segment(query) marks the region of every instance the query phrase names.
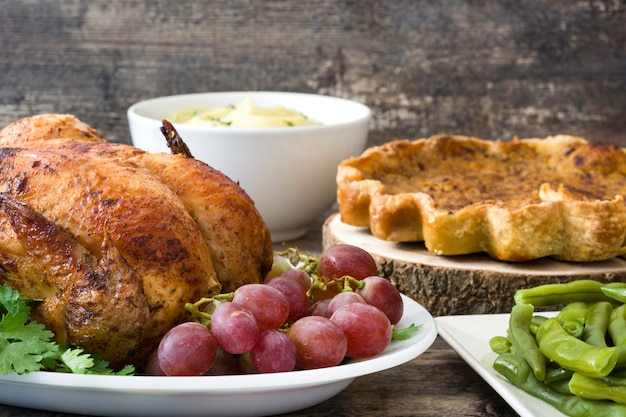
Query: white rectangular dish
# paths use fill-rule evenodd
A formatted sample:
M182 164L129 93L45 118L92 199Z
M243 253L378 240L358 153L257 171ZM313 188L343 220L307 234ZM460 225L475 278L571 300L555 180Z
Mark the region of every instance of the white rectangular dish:
M510 314L486 314L478 315L440 316L435 318L439 334L485 381L522 417L568 417L548 404L520 390L493 369L492 365L497 355L490 350L489 341L492 337L498 335L505 336Z

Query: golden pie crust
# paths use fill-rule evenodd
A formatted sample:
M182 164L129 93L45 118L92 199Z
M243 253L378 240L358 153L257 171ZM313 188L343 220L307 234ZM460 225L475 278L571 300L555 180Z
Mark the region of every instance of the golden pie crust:
M626 152L617 145L587 141L583 138L564 135L507 141L495 141L463 136L439 135L425 139L395 141L367 149L362 155L342 161L338 167L337 178L339 211L342 222L350 225L368 227L376 238L396 242L412 242L423 241L428 251L441 255L454 255L484 252L498 260L523 261L545 257L553 257L561 260L585 262L607 259L625 254L626 222Z

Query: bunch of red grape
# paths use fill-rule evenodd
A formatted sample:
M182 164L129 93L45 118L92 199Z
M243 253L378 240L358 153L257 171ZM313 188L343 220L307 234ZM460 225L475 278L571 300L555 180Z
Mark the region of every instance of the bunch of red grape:
M291 249L275 256L274 268L263 283L243 285L232 293L201 300L188 308L196 320L181 324L173 328L163 337L157 350L148 361L147 373L153 375L212 375L285 372L297 369L313 369L338 365L346 358L368 358L380 353L391 343L393 326L399 322L403 312L403 300L397 289L387 280L378 275L376 262L368 252L356 246L340 244L329 248L318 259Z

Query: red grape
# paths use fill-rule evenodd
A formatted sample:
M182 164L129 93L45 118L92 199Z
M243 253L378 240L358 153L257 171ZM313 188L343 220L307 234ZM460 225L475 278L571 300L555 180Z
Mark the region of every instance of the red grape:
M314 302L310 307L307 313L307 315L312 316L318 316L327 317L326 313L330 302L332 299L328 298L326 299L322 299Z
M289 305L287 300L283 294L277 289L269 285L263 284L245 284L234 291L233 302L240 304L250 310L255 317L260 331L271 328L279 328L284 324L289 314Z
M329 319L319 316L305 316L291 325L288 334L296 347L296 367L303 369L312 369L329 367L337 365L342 361L345 356L347 345L347 339L340 327L339 327Z
M239 374L239 365L236 357L232 354L226 351L218 345L215 359L214 359L213 363L209 369L204 375L209 376L228 375L232 375Z
M259 334L259 327L255 318L252 312L238 303L225 301L218 305L211 317L211 332L221 347L226 351L232 354L240 354L249 351L257 341Z
M331 299L327 307L325 316L330 318L335 311L342 306L351 303L355 302L359 303L366 304L366 300L362 296L355 292L351 291L343 291Z
M160 342L157 355L159 364L163 372L169 376L188 376L203 375L210 367L216 355L217 343L208 328L199 323L193 322L187 322L178 325L169 330L164 336Z
M293 280L297 282L302 286L305 291L307 291L311 288L312 284L312 280L308 273L300 269L291 269L283 272L281 276L286 277Z
M358 280L360 280L368 276L377 275L377 266L373 257L365 250L356 246L344 244L338 244L327 249L320 257L318 263L318 273L325 278L330 280L344 276L350 276Z
M307 313L309 306L309 301L305 291L299 283L287 277L282 276L274 278L267 282L267 284L279 290L286 297L289 307L289 313L286 322L292 322L302 317Z
M258 370L262 373L287 372L293 370L296 364L296 348L294 344L287 334L275 329L269 329L262 332L258 341L250 352L251 359Z
M353 358L367 358L378 354L385 350L391 341L392 331L391 323L385 314L377 308L368 304L354 303L350 303L341 307L333 313L330 320L336 324L341 328L347 339L347 347L346 356Z
M404 307L402 297L399 291L395 288L391 282L384 278L379 276L371 276L362 280L365 284L362 289L356 291L363 297L367 303L372 305L378 308L385 313L392 324L397 324L400 320L403 314Z
M238 361L239 369L241 374L256 374L261 373L256 367L252 360L250 352L245 353L238 356Z
M327 289L322 289L318 287L314 288L311 293L313 300L323 300L330 299L337 295L341 289L337 286L333 285L329 285Z
M146 364L146 374L150 376L165 376L165 374L160 367L158 360L157 349L155 349L148 357Z

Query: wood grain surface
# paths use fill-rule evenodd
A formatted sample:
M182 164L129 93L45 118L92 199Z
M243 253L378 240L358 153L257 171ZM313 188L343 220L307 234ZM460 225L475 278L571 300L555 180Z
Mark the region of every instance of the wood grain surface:
M3 0L0 16L0 126L32 114L47 112L74 113L113 141L130 142L125 112L132 103L155 96L206 91L245 90L288 90L334 95L363 102L374 110L369 143L376 144L392 139L424 137L439 133L464 134L485 138L542 137L557 133L580 135L593 140L609 140L626 146L626 4L625 0L522 0L484 1L314 0L303 2L286 0L176 1Z

